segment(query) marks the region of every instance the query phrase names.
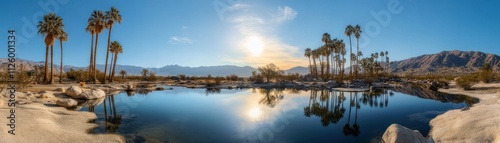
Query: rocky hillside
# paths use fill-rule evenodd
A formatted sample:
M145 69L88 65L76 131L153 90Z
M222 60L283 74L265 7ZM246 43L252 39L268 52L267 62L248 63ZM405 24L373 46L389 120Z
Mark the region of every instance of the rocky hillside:
M393 62L390 66L393 73L411 73L415 74L438 73L454 74L472 72L476 71L485 63L490 63L497 70L500 66L500 56L494 54L490 54L477 51L461 51L456 50L452 51L445 51L438 53L419 56L400 61Z

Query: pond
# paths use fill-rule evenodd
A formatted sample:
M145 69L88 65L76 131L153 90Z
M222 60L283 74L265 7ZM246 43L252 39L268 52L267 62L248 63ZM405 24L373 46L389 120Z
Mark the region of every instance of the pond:
M459 95L449 95L413 88L399 88L387 90L381 90L373 93L351 92L340 92L324 90L311 90L305 91L286 89L259 89L225 90L211 92L204 89L191 89L180 87L173 87L173 90L129 93L124 92L109 96L103 100L90 101L90 103L80 103L80 110L94 112L99 117L93 121L98 127L88 132L97 134L106 133L114 133L123 135L130 142L215 142L219 143L230 142L252 143L257 142L377 142L390 124L397 123L412 129L417 129L425 136L430 130L429 121L436 116L452 109L459 109L477 102L479 100Z

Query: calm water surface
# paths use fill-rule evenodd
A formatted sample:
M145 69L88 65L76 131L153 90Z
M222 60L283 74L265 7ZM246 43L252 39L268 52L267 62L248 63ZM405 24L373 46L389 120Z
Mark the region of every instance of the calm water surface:
M80 103L83 107L79 110L95 112L99 118L93 121L98 127L89 132L96 133L116 133L125 136L128 142L215 142L219 143L230 142L297 142L377 142L390 124L397 123L410 128L419 130L423 135L427 135L430 129L429 124L430 119L451 109L461 108L478 101L464 96L454 95L445 95L425 94L420 91L408 90L384 90L372 94L357 92L334 92L323 90L315 90L303 91L279 89L268 89L223 90L216 93L208 92L204 89L189 89L181 87L173 87L173 90L136 93L127 93L123 92L107 98L86 103ZM417 95L408 95L413 93Z

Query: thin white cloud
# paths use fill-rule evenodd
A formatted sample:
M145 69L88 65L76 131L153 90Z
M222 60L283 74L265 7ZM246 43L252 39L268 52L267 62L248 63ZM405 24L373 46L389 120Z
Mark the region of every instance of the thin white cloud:
M292 20L296 17L298 13L293 8L286 6L282 7L278 7L278 12L275 19L278 22L283 22Z
M187 26L181 26L181 29L184 30L188 30L190 28Z
M178 37L175 36L171 37L169 41L170 43L179 44L189 44L193 43L193 40L189 39L191 38L185 37Z
M246 8L248 8L250 5L242 3L236 3L232 5L227 9L230 11L238 10Z

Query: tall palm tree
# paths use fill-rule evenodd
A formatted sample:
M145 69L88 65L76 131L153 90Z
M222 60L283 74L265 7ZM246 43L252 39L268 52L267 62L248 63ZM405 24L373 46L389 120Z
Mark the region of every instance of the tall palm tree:
M317 50L318 49L315 49L311 51L314 66L313 70L314 68L314 73L316 80L318 77L318 73L316 60L319 56Z
M350 49L350 53L351 53L352 53L352 49L351 36L352 35L354 31L354 27L352 25L348 25L345 30L346 37L347 35L349 38ZM350 76L352 76L352 67L353 63L352 65L352 60L350 62ZM348 54L350 55L352 54L350 54ZM351 59L353 58L349 58Z
M343 82L344 73L346 60L344 56L346 55L346 51L345 44L343 40L340 40L339 42L340 54L342 55L342 59L340 61L341 63L340 64L342 65L340 70L341 72L341 82Z
M113 66L112 70L110 69L112 71L110 79L112 83L114 79L115 70L116 66L116 63L118 55L119 54L123 52L122 45L117 41L113 41L110 46L110 51L114 54L113 58L114 56Z
M90 33L91 35L91 43L90 50L91 48L90 55L90 60L89 60L90 62L88 70L89 75L88 77L90 78L93 72L93 52L94 54L93 49L94 39L95 29L93 23L88 23L87 28L86 26L86 31Z
M103 30L106 26L106 18L102 11L98 10L94 10L88 20L89 25L91 22L94 26L94 30L96 37L93 56L93 60L94 82L97 83L97 78L96 73L97 75L96 64L96 56L98 47L98 43L99 35Z
M108 43L106 53L106 58L104 74L104 81L106 84L106 77L108 62L108 55L110 52L110 38L112 29L114 22L121 23L122 19L122 18L119 12L115 7L111 7L110 11L106 11L106 15L105 17L107 21L106 27L109 29L108 32Z
M312 71L311 62L311 49L310 48L306 48L305 51L304 56L307 57L308 57L309 63L310 74L313 75Z
M61 51L60 68L60 75L59 82L62 83L63 76L62 72L63 74L63 45L62 43L67 41L68 40L68 36L66 32L62 31L64 32L60 35L59 36L58 38L60 42Z
M362 33L362 31L360 25L356 25L354 28L353 32L357 41L357 52L355 53L359 53L359 39ZM359 57L358 55L356 59L355 61L356 61L355 72L355 76L357 79L359 67Z
M326 68L327 66L326 70L326 74L329 75L330 73L330 64L329 59L330 59L329 57L331 52L330 49L330 44L329 44L331 40L331 37L329 33L324 33L322 37L322 41L325 45L323 53L324 56L326 56L327 63Z
M63 31L64 25L62 21L62 18L58 16L54 13L50 13L48 14L43 16L43 17L42 21L39 21L37 26L39 30L38 29L38 34L40 34L45 37L44 41L46 45L45 62L45 71L44 82L47 83L53 84L53 72L52 68L53 64L53 57L52 55L51 76L51 77L49 82L48 69L48 59L49 47L51 47L51 52L53 56L53 46L54 42L57 37L57 35L60 35Z
M120 70L120 72L119 72L122 78L122 80L126 78L125 77L127 74L128 73L124 70Z

